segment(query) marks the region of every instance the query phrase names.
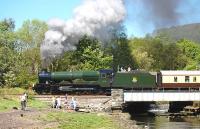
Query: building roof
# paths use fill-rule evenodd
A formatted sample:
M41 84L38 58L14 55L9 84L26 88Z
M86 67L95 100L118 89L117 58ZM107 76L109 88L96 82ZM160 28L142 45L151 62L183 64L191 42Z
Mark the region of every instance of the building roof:
M160 71L162 75L167 76L167 75L170 76L170 75L173 76L191 76L196 75L194 76L199 75L200 75L200 71L194 71L180 70L162 70L164 71Z

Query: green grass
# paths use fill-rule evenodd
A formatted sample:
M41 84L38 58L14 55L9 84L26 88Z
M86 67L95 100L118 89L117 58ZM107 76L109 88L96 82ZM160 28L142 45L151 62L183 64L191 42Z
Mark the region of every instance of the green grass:
M0 88L0 112L5 111L11 110L14 107L16 107L20 109L20 101L19 96L15 96L17 95L25 93L24 92L28 93L28 95L29 97L27 106L29 107L38 108L46 108L48 106L47 103L45 103L41 101L33 99L33 95L35 94L32 90L28 90L21 88Z
M48 103L37 100L36 100L32 98L28 100L28 106L30 107L37 108L41 109L39 108L45 108L49 107Z
M1 96L0 99L0 111L6 111L13 108L14 107L18 107L19 106L19 102L17 102L17 100L13 98L9 97L5 97Z
M88 113L72 112L51 112L41 118L39 119L41 119L48 122L58 122L59 124L58 128L63 129L119 129L119 128L116 123L113 122L109 116L105 115L100 115Z
M0 98L0 112L2 112L10 110L14 107L18 107L16 108L20 109L20 100L18 96L12 96L8 95L10 96L6 95L1 95ZM32 98L28 99L28 101L27 106L29 107L36 108L41 109L39 108L44 108L48 107L48 104L44 102L37 100L36 100Z

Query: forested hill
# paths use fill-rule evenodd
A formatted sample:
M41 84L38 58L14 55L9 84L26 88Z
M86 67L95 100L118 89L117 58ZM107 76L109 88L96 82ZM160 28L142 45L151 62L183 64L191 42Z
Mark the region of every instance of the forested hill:
M189 39L196 42L200 43L200 23L195 23L193 24L188 24L180 26L178 26L167 28L160 29L156 30L153 32L153 36L161 35L165 35L166 37L166 35L172 39L175 40L183 39L184 38Z

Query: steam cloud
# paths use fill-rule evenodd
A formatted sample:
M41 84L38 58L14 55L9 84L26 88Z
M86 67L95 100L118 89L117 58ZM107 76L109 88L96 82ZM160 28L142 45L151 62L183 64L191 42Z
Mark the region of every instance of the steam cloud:
M177 9L181 2L180 0L138 0L143 3L142 4L144 7L144 12L146 9L146 12L147 16L146 16L148 20L152 21L152 22L155 27L155 28L159 28L168 26L175 25L179 23L179 19L181 18L181 14L177 12Z
M48 60L62 54L64 52L70 50L74 50L76 49L75 45L82 36L86 34L90 36L95 37L101 41L103 42L108 41L112 38L112 30L117 28L121 26L121 24L125 18L126 13L124 5L123 0L85 0L82 5L81 5L76 8L75 7L73 18L66 21L65 21L58 19L52 19L48 22L49 30L45 33L45 37L44 41L41 45L41 56L42 60Z

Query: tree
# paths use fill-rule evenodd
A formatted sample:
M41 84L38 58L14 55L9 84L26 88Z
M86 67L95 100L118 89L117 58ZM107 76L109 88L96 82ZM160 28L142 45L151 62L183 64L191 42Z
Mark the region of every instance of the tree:
M72 59L73 61L72 54L73 56L73 51L69 51L65 52L62 56L58 57L52 61L49 67L49 70L52 71L68 71L72 70L74 71L75 69L72 64Z
M76 62L84 62L85 60L85 59L82 55L86 48L90 47L91 50L94 50L101 47L100 44L100 42L95 38L90 37L86 35L85 35L78 41L78 45L77 43L76 48L77 48L73 56L73 58L74 58Z
M198 56L199 54L200 56L200 46L196 43L189 40L183 39L181 41L180 39L177 43L178 47L182 50L183 54L184 54L188 57L195 60Z
M177 40L177 45L180 50L181 50L182 54L183 56L184 54L184 58L185 60L181 62L185 62L185 67L184 69L192 70L193 69L199 69L200 59L200 45L199 45L196 43L189 40L183 39L178 41Z
M73 69L80 70L97 70L103 68L111 68L112 58L112 56L105 54L105 53L102 49L102 47L99 41L95 38L90 37L86 35L79 40L79 41L77 45L77 49L73 54L71 60L72 61L71 65Z
M42 42L44 38L44 35L48 28L47 27L46 23L38 20L31 20L33 21L28 20L24 22L22 26L16 33L17 37L17 41L15 44L15 48L16 52L15 57L17 61L13 64L15 64L15 67L12 68L12 70L16 75L16 84L25 87L29 86L30 84L35 82L37 79L37 74L40 67L41 62L40 59L40 45Z
M45 32L48 30L47 24L45 22L37 20L31 20L33 21L28 20L24 22L21 28L17 31L18 41L18 45L17 49L18 51L22 51L25 57L26 57L26 61L27 61L30 68L26 70L33 74L36 74L38 71L40 64L40 45L43 41Z
M17 48L21 50L32 48L40 47L40 45L43 41L44 39L44 35L45 33L48 29L48 27L46 23L42 21L36 20L31 20L33 21L27 20L26 22L25 20L21 28L17 31L17 35L19 40L19 44L21 48Z
M164 44L163 49L162 64L162 69L170 70L183 69L185 64L182 64L186 61L184 61L185 59L181 52L181 51L177 46L175 43L172 43L168 44Z
M93 50L92 47L88 46L83 52L82 57L85 59L84 62L81 63L81 69L88 70L94 70L105 69L109 69L111 68L112 56L105 56L103 51L100 50L100 48L97 48Z
M133 38L129 40L130 47L131 49L131 53L134 58L135 58L136 62L135 64L137 64L139 69L143 69L153 71L157 71L161 69L162 65L162 58L163 46L161 42L157 39L155 39L151 37L146 37L144 38Z
M15 25L13 20L11 19L5 19L2 21L0 21L0 73L2 77L0 79L0 83L1 85L6 84L6 86L10 85L10 86L15 82L10 83L11 81L9 80L11 79L15 79L11 76L14 75L15 75L12 70L12 67L13 69L15 63L14 62L16 51L14 49L15 45L14 45L16 41L16 36L14 30ZM10 76L10 79L9 78Z
M113 67L114 71L117 71L119 67L122 67L126 69L129 67L133 68L131 69L137 68L137 63L136 65L134 57L131 54L131 50L129 44L126 33L123 31L119 32L121 33L117 33L115 37L112 42L113 42L112 45L113 62Z
M147 37L143 38L136 38L130 39L129 43L132 51L132 55L134 56L137 63L139 69L143 69L153 71L158 71L162 69L166 69L167 70L172 69L170 70L179 69L183 69L185 66L185 58L177 44L173 42L169 42L169 40L160 40L160 38L156 37L155 38L151 37Z
M14 20L10 19L5 19L2 21L0 21L0 47L7 47L11 49L14 49L14 45L16 41L16 36L14 32L14 29L15 25Z
M14 86L30 85L30 82L35 82L40 64L40 45L44 38L44 34L47 30L48 29L46 23L41 21L36 20L28 21L30 20L25 21L22 27L16 32L14 30L15 24L14 26L14 21L11 19L6 19L2 21L0 21L0 73L2 76L0 79L2 85L13 87Z
M154 68L152 68L154 62L155 62L153 58L151 56L150 58L147 52L142 50L143 49L137 49L135 50L134 50L132 54L133 54L137 63L139 69L143 69L149 71L150 71Z

